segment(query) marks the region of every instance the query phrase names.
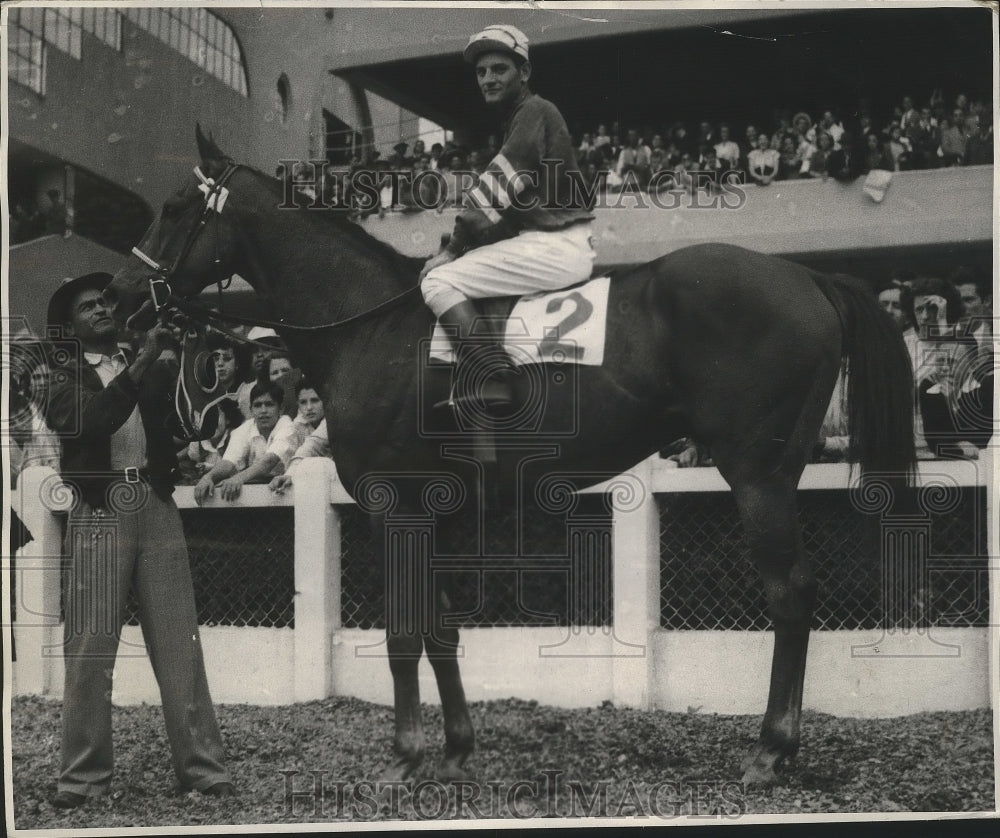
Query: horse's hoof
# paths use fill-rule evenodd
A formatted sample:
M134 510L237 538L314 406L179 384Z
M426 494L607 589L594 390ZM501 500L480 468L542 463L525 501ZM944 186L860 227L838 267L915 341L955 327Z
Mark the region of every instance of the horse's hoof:
M473 779L473 774L463 767L464 758L460 761L454 760L443 760L438 767L436 774L436 779L442 783L469 781Z
M404 782L413 776L423 760L400 757L382 772L380 780L386 784Z
M770 787L779 783L779 779L775 769L784 760L781 755L758 744L743 761L741 767L743 772L742 781L745 787L755 786L760 787Z

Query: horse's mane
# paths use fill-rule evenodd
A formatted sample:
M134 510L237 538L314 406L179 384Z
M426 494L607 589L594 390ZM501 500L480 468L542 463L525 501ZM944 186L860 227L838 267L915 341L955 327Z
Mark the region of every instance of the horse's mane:
M297 206L297 210L312 221L319 219L353 242L365 255L388 264L395 272L408 279L412 279L414 283L425 262L424 258L406 256L385 242L375 237L349 218L345 210L331 209L319 212L304 206ZM248 171L257 177L271 193L283 201L286 195L284 182L280 181L249 165L241 165Z

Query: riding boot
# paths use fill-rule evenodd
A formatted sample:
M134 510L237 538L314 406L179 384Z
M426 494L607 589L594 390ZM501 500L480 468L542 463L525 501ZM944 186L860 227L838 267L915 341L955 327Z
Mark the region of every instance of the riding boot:
M466 406L481 410L488 410L507 407L512 403L513 397L508 377L512 369L512 363L499 341L472 337L473 326L480 316L473 303L467 300L453 306L440 316L440 323L454 332L453 343L456 356L456 368L453 379L452 393L449 403L453 406Z

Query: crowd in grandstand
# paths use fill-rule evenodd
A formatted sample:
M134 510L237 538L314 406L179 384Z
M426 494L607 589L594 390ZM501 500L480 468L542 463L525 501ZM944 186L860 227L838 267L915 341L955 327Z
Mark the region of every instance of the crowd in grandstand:
M717 184L724 178L764 187L777 180L810 179L850 181L873 170L900 171L993 163L993 116L989 106L960 92L950 101L937 89L923 103L906 94L890 113L875 116L867 106L843 118L834 109L819 110L817 119L805 111L780 113L773 119L738 125L725 122L701 121L695 129L681 122L637 126L613 122L599 124L573 138L584 184L603 190L690 190ZM355 156L347 167L328 166L319 178L303 169L295 175L314 197L320 186L328 203L350 206L353 176L364 170L377 180L388 171L409 173L436 172L440 177L403 178L394 185L382 176L377 202L359 207L363 213L453 207L461 204L463 185L470 182L464 173L479 174L500 149L500 137L491 134L482 148L470 149L450 141L427 146L422 139L398 142L384 160L376 150Z

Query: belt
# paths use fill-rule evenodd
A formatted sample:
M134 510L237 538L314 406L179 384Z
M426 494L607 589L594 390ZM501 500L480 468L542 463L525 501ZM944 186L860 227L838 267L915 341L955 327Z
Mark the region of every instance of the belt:
M148 468L144 467L126 467L120 471L125 482L134 484L144 480L148 481L150 476ZM119 472L114 472L116 478Z

